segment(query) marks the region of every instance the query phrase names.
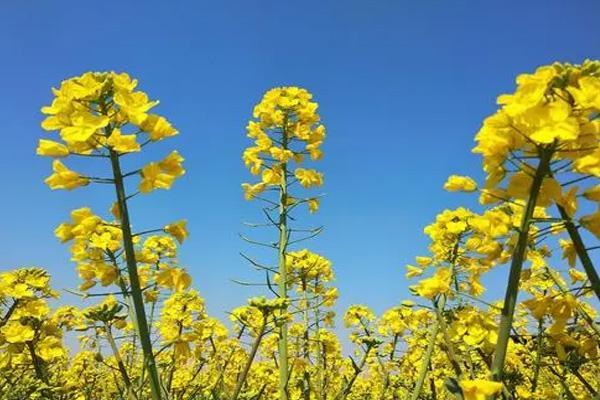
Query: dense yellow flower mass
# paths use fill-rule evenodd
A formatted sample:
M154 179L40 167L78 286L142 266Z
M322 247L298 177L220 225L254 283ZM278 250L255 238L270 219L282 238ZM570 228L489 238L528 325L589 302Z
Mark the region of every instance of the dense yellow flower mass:
M243 183L245 198L249 200L258 196L271 185L282 185L283 174L295 179L305 188L317 187L323 185L323 174L314 169L310 169L299 167L308 158L312 160L319 160L324 156L321 147L325 138L325 127L320 122L320 117L317 112L318 104L312 100L312 95L304 89L296 87L283 87L272 89L266 92L260 103L255 106L253 114L254 120L250 121L247 127L247 136L254 140L254 146L249 147L244 151L243 160L253 175L261 175L261 181L255 184ZM312 211L316 211L315 199L306 199ZM299 165L292 169L292 164Z
M323 227L310 228L299 222L298 207L313 214L319 209L321 197L302 193L323 185L323 173L314 168L322 153L325 130L310 92L297 86L269 89L255 108L246 133L254 142L241 156L256 181L242 184L245 199L263 201L266 223L247 223L252 228L273 228L277 239L263 241L242 235L246 243L274 250L263 260L241 253L265 281L235 281L260 292L227 312L227 323L208 314L213 308L193 286L191 270L179 261L180 246L190 238L185 218L136 231L129 215L133 197L170 187L185 173L182 156L175 150L159 161L146 162L131 171L121 171L121 158L143 157L146 146L178 134L166 118L151 112L159 104L137 88L138 81L121 72L88 73L66 80L53 93L52 104L43 108L43 129L59 134L53 139L39 139L36 154L53 158L53 173L44 181L52 189L73 189L94 184L112 185L115 195L106 218L87 207L76 208L53 232L60 242L68 245L80 284L74 291L36 266L0 271L0 400L105 400L498 400L595 400L600 392L600 330L597 307L600 291L595 252L600 234L600 122L600 62L586 61L580 65L554 63L518 77L515 91L498 97L498 110L484 121L477 135L474 152L482 155L486 179L482 185L469 176L451 175L443 186L449 192L479 192L480 209L461 207L442 210L423 231L429 243L405 269L411 297L377 313L364 304L353 304L341 311L334 262L304 246L305 241L321 234ZM76 157L104 159L108 173L88 174L82 161L73 170L64 163ZM504 301L485 291L488 285L504 288L504 275L508 276ZM69 296L78 296L77 305L64 305ZM63 302L52 285L66 289Z
M500 383L484 380L466 380L460 382L460 384L463 394L465 400L485 400L491 395L497 394L502 389L502 384Z
M149 111L159 103L149 99L146 93L136 90L138 82L125 73L105 72L89 72L79 76L63 81L58 89L53 89L54 98L50 106L43 107L41 112L47 116L42 123L42 128L48 131L58 131L60 141L40 139L36 154L56 158L63 158L69 156L94 157L107 157L111 154L121 155L140 152L143 146L174 136L179 132L163 117ZM141 178L139 189L143 194L157 189L170 189L175 179L185 174L182 165L183 158L175 151L159 162L151 162L139 170ZM51 189L72 189L94 182L104 183L112 178L88 177L71 170L59 160L53 160L53 174L45 181Z

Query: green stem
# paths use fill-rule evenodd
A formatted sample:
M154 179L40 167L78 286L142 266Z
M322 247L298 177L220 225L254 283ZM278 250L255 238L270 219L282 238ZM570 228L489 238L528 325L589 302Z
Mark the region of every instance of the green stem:
M310 321L309 317L310 307L310 300L307 295L307 285L305 280L302 287L303 293L303 317L304 329L302 346L304 361L306 366L310 365L310 349L309 345L310 335ZM304 400L310 400L311 396L311 387L310 374L307 367L303 375L303 382L302 395Z
M432 400L437 400L437 393L435 383L435 379L433 375L433 368L431 363L427 363L429 364L428 371L429 369L429 375L430 379L429 379L431 395L432 396Z
M288 216L287 215L288 209L287 200L288 196L287 173L287 163L282 163L279 205L279 221L278 225L279 231L278 254L278 262L279 282L278 286L280 299L288 299L286 256L289 237L287 223ZM288 382L288 330L287 321L283 320L279 329L278 351L279 359L279 400L288 400L288 392L287 388ZM288 150L287 119L286 119L282 133L282 146L284 150Z
M344 388L339 394L336 398L336 400L345 400L351 392L353 386L356 380L359 375L363 370L365 366L370 353L373 348L373 345L367 345L367 349L365 351L362 359L359 365L354 367L355 369L354 373L351 379L347 383Z
M593 331L597 338L600 338L600 327L596 324L594 320L577 301L575 308L577 312L584 320ZM564 295L569 293L567 289L554 274L550 269L551 268L545 267L548 274L562 294Z
M456 353L455 349L448 331L446 323L444 318L443 313L445 307L446 299L443 294L437 301L434 301L434 307L436 316L439 326L442 331L444 337L444 341L446 346L446 352L458 380L462 377L462 370L460 366L460 362Z
M422 390L427 374L435 345L437 335L440 327L438 318L431 325L428 339L428 343L422 363L420 367L418 377L414 388L410 398L412 400L417 400Z
M0 328L4 326L10 319L10 318L16 309L18 305L19 301L19 299L13 299L13 303L12 304L9 308L4 316L0 320Z
M175 350L173 348L171 362L171 367L169 373L168 379L167 380L166 391L169 396L171 394L172 384L173 379L175 370L177 366L177 362ZM181 335L183 331L183 326L180 322L180 324L178 332L178 337L181 337ZM184 313L187 307L183 307L183 311Z
M596 398L598 394L597 392L587 380L581 374L576 368L571 371L573 374L580 382L592 396L594 398Z
M576 398L569 388L565 382L565 373L561 374L557 371L551 366L548 366L549 371L558 378L558 381L562 388L565 395L568 400L577 400Z
M385 374L384 382L382 388L379 398L379 400L384 400L386 397L386 393L390 383L390 370L388 369ZM398 334L395 334L392 343L392 347L389 358L390 363L394 361L394 357L399 338Z
M119 210L121 217L121 224L126 262L129 278L131 295L134 307L136 320L136 324L144 357L144 365L148 372L152 398L154 400L162 400L161 386L158 373L154 358L150 334L144 306L143 297L140 285L135 254L124 185L118 154L111 150L110 155Z
M512 259L505 298L501 316L498 337L491 370L492 379L496 381L501 381L503 376L503 372L514 314L519 289L520 277L527 247L531 220L533 216L537 201L543 181L549 171L549 166L552 155L552 151L547 149L540 150L540 161L537 167L531 187L529 197L522 217L517 244L513 252Z
M544 329L542 328L544 323L543 318L540 318L538 325L538 331L536 341L536 359L534 369L534 373L531 390L532 393L535 393L537 388L542 358L543 333Z
M46 370L41 359L37 355L35 351L35 347L33 341L27 341L26 344L30 354L34 368L36 377L48 386L50 386ZM55 399L51 391L47 389L43 389L42 394L48 399Z
M231 400L237 400L237 399L246 380L248 374L257 352L265 332L266 326L266 317L265 317L260 328L256 338L253 344L247 360L243 370L240 376L236 385L234 393Z
M572 219L563 207L557 204L557 207L560 214L564 221L565 226L584 269L591 284L591 286L598 299L600 300L600 278L587 251L580 234Z
M326 400L327 396L324 389L325 381L325 358L326 360L325 348L321 342L320 321L320 313L318 308L315 308L314 312L315 324L315 341L317 345L316 363L317 367L317 372L316 399L322 400Z
M108 341L114 356L117 363L118 369L123 379L126 389L128 397L133 400L137 400L137 396L135 394L128 374L115 341L111 328L108 324L104 327L106 328L107 338Z
M236 351L234 346L230 351L228 355L220 369L221 371L211 391L213 399L217 399L217 395L219 390L222 385L226 371L234 356ZM246 326L244 324L238 334L236 338L239 341L242 337L245 331Z

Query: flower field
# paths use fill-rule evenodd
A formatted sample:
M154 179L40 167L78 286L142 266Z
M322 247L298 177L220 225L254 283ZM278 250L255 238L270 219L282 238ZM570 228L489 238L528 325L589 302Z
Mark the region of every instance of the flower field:
M88 72L59 82L48 105L44 105L37 155L52 160L45 183L51 190L108 190L115 195L105 209L76 208L53 233L68 252L81 285L68 290L82 299L83 307L54 300L61 297L54 278L41 266L0 270L0 400L373 400L600 399L600 279L598 272L600 261L600 61L585 60L582 64L554 63L517 76L513 92L497 96L497 110L481 123L470 158L473 164L481 163L486 179L481 182L464 175L450 175L441 190L479 199L477 211L464 207L444 209L423 228L429 251L417 255L398 278L410 281L410 294L377 316L366 304L354 304L337 317L334 308L339 297L332 260L310 249L319 239L319 209L330 206L320 189L325 177L321 164L327 129L315 97L306 89L292 86L268 89L248 115L247 147L240 156L249 173L241 186L239 202L250 201L262 214L262 222L247 225L239 241L257 249L241 256L255 274L262 294L229 311L226 317L210 315L189 271L180 265L177 253L189 235L185 216L162 227L150 220L134 222L132 210L156 191L171 189L186 172L183 152L169 147L169 139L181 133L152 97L135 78L123 72ZM482 277L502 269L504 298L488 299ZM149 157L149 149L165 153L159 161ZM76 158L80 169L68 166ZM138 232L132 226L149 227Z

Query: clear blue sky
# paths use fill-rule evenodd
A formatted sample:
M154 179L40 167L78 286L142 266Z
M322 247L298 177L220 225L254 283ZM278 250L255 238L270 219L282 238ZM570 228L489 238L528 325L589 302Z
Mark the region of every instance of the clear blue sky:
M156 159L174 148L185 154L188 173L170 190L134 200L133 220L136 227L147 228L187 217L192 235L181 251L181 263L189 268L212 313L223 318L226 310L244 302L249 292L228 279L259 279L237 253L242 250L253 253L236 235L245 230L241 222L259 220L258 204L244 202L239 184L250 177L239 158L248 141L244 129L252 109L266 89L280 85L301 85L313 92L328 130L322 169L327 179L322 209L310 222L327 226L324 234L309 245L334 261L341 293L340 309L352 303L367 303L379 312L409 296L403 266L425 250L427 242L421 231L441 209L461 205L476 207L476 196L446 194L441 187L449 173L460 173L481 177L480 158L470 153L475 134L483 118L495 109L495 96L514 87L514 75L556 60L574 62L600 57L599 1L430 1L352 0L324 1L97 1L3 1L0 7L0 112L2 124L2 194L0 212L0 269L36 264L51 270L57 288L75 287L79 282L66 248L51 235L55 226L67 218L70 209L88 205L104 213L113 194L108 187L95 186L72 192L51 192L42 182L50 170L50 160L35 157L36 141L42 136L40 107L51 101L50 88L65 78L90 70L125 70L140 80L140 87L162 103L156 110L170 119L182 134L157 146ZM490 284L490 296L500 296L504 287Z

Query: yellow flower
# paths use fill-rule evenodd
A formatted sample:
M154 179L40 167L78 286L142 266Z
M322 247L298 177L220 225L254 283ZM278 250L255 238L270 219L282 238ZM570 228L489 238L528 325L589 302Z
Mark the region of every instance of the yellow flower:
M262 182L253 185L246 183L244 183L241 185L244 191L244 197L247 201L252 199L264 191L266 187L266 184Z
M36 152L37 155L44 156L59 158L68 156L69 152L68 148L64 145L60 143L50 140L40 139Z
M115 282L118 277L118 271L116 267L103 263L98 263L94 265L96 278L99 280L102 286L107 286Z
M269 149L269 151L272 157L276 160L282 163L287 163L289 159L291 159L294 155L294 153L290 150L285 150L274 146Z
M493 188L489 189L483 189L479 198L479 202L483 205L487 205L494 204L500 202L509 198L509 196L505 190L497 188Z
M47 178L46 177L45 183L52 189L62 189L71 190L81 186L88 185L90 182L88 178L82 176L76 172L69 169L61 162L58 160L54 160L52 165L54 173Z
M577 82L578 87L571 86L567 89L571 94L579 105L584 108L589 108L600 109L600 81L599 77L585 76L580 78Z
M112 205L110 209L110 213L118 220L122 219L121 218L121 216L119 204L116 200Z
M58 226L54 231L55 236L63 243L73 239L74 235L73 236L72 230L73 226L71 224L63 223Z
M9 343L22 343L33 340L35 332L29 325L23 325L18 321L10 321L4 326L0 329L0 333L4 336L4 340L5 340Z
M487 397L498 393L502 390L502 384L498 382L480 379L474 380L462 380L459 384L463 392L464 400L486 400Z
M532 176L524 172L518 172L512 176L509 182L507 190L507 194L518 199L527 199L530 194L530 190L533 180ZM562 193L560 184L553 178L544 178L539 194L537 202L537 206L547 206L554 202L559 202L562 198Z
M564 194L560 196L560 197L556 202L563 207L568 215L573 218L576 212L578 207L577 196L578 186L573 186Z
M184 270L180 268L164 268L157 274L156 281L159 285L169 288L177 292L181 292L188 288L191 284L192 280L190 275Z
M46 316L50 313L50 309L45 299L34 299L26 302L24 304L19 310L19 314L32 317L39 319L41 319Z
M420 268L412 265L406 265L406 269L407 271L405 275L406 278L409 279L418 276L422 275L424 271Z
M180 220L174 223L169 224L164 227L164 231L170 234L177 239L178 242L181 243L188 237L188 231L186 225L186 220Z
M164 117L153 114L149 114L144 120L140 126L143 131L148 133L150 140L154 141L158 141L166 138L174 136L178 134L178 132Z
M361 305L353 305L348 308L345 314L343 319L346 327L350 327L358 325L362 322L371 321L375 319L375 315L367 306Z
M58 358L65 357L67 353L60 339L54 336L47 336L38 343L37 344L37 354L45 361L50 361L54 360Z
M574 161L573 166L573 170L579 173L584 174L588 174L592 175L596 177L600 177L600 149L598 149L593 152L587 155L579 157Z
M141 176L142 178L139 187L140 192L144 193L148 193L156 189L170 189L175 179L175 176L164 172L158 164L152 162L143 167L141 171Z
M125 153L138 152L142 149L139 143L137 143L137 139L135 134L127 135L123 135L119 129L113 129L113 130L109 138L107 139L106 144L111 147L115 151L121 153Z
M451 175L448 179L444 185L444 189L450 192L462 191L465 192L472 192L477 190L477 183L471 178L467 176Z
M497 100L498 104L503 105L509 115L517 115L527 109L540 103L541 102L550 82L556 77L557 73L556 69L552 66L544 66L537 69L534 74L522 74L517 77L516 81L518 86L516 92L511 95L500 95Z
M590 188L583 192L583 196L588 200L593 201L600 202L600 185L593 186L595 187Z
M125 114L130 122L136 125L141 125L148 116L146 112L159 103L158 101L149 101L148 96L142 91L134 92L123 90L121 91L117 91L114 96L114 102L119 106L121 111Z
M295 171L295 175L298 180L303 187L307 188L315 186L321 186L323 183L323 175L315 170L311 169L297 168Z
M579 132L579 124L576 118L571 115L571 106L565 101L560 100L545 104L541 104L533 108L522 114L520 122L528 128L530 138L535 141L542 144L549 144L557 140L568 141L577 139Z
M593 214L584 216L580 220L580 224L586 229L592 233L598 238L600 238L600 211L598 211Z
M283 177L281 168L277 167L272 167L274 168L270 168L263 170L262 177L262 181L264 184L271 185L280 185Z
M568 241L563 239L559 239L559 244L562 250L562 259L567 259L568 263L570 267L574 267L576 265L577 255L575 247L572 241Z
M452 272L450 268L439 268L432 277L421 280L419 283L408 288L420 296L431 299L440 294L450 292L450 283L451 285Z
M87 111L77 111L69 116L71 124L62 128L60 131L60 136L65 142L69 144L73 143L86 142L100 129L106 127L110 122L109 118L103 115L94 115Z
M184 159L177 151L173 151L168 155L161 161L159 163L160 168L166 173L175 177L179 177L185 174L185 170L182 165Z
M318 211L320 203L318 198L312 198L307 201L309 211L311 214L316 212L317 211Z
M574 284L577 282L584 282L588 279L586 273L577 270L573 268L568 269L568 273L571 279L571 283Z

